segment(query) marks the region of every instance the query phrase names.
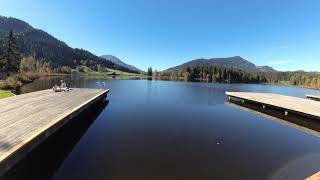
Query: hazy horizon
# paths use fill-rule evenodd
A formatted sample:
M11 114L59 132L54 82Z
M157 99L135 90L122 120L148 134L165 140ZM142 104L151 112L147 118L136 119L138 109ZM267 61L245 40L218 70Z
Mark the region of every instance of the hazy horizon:
M35 0L28 1L16 0L3 0L1 4L0 15L22 19L34 27L45 31L74 48L82 48L92 52L98 56L108 54L116 56L126 63L131 64L145 71L150 66L158 70L163 70L197 58L207 58L240 56L257 65L267 65L281 71L303 70L310 71L320 71L319 53L320 41L315 38L320 36L320 13L318 9L320 2L313 0L294 2L287 0L279 2L275 0L258 2L252 0L240 1L184 1L183 3L166 1L104 1L100 0L75 2L69 1L40 2Z

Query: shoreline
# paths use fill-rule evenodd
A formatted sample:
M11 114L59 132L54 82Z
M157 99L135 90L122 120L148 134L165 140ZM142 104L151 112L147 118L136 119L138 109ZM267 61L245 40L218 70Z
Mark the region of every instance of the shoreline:
M264 83L262 84L269 85L276 85L283 86L296 87L306 89L315 90L319 90L320 92L320 89L318 88L305 86L299 85L292 85L288 84L274 83Z
M305 86L295 85L276 83L270 83L266 82L262 83L239 83L217 82L208 82L207 79L203 79L199 78L192 80L187 81L182 77L175 78L161 77L149 76L141 74L131 75L119 75L114 78L104 73L77 73L79 77L95 78L100 79L102 78L118 80L135 79L149 79L156 80L173 81L182 82L180 81L188 82L209 83L233 84L253 84L268 85L283 86L300 88L314 90L320 90L317 88L309 87ZM21 83L20 88L25 85L33 82L38 79L42 78L51 77L61 77L72 76L72 72L71 74L53 73L49 74L31 73L22 73L20 74L16 74L17 76L21 76L32 77L29 79L24 79ZM3 89L1 90L8 91L14 94L15 90L14 88L10 89ZM5 81L1 82L0 81L0 86L3 82Z

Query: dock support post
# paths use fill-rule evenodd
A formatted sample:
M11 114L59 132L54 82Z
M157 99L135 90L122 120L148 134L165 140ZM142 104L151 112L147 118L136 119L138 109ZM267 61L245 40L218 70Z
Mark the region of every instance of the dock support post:
M231 97L229 96L228 95L228 100L231 101Z
M244 99L243 101L242 99L242 103L245 103Z
M289 115L288 114L288 111L285 111L285 116Z
M263 107L264 110L266 108L264 104Z

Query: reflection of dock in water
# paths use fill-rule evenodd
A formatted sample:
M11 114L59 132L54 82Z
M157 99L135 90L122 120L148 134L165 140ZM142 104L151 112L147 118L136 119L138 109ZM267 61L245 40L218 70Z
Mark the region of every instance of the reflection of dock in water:
M81 113L67 124L60 129L46 140L30 152L26 157L21 160L14 166L2 177L4 180L23 179L50 179L55 173L69 154L80 140L87 130L100 114L103 110L108 104L108 101L102 101L95 104Z
M252 104L245 104L234 102L230 102L226 101L225 104L248 112L255 113L261 116L272 120L282 124L299 130L315 136L320 137L320 123L319 123L312 121L308 123L304 120L298 117L284 119L280 119L284 117L278 115L280 114L275 111L269 110L271 112L262 111L263 109L259 106L255 106Z
M226 102L226 104L239 108L246 111L257 113L260 115L276 121L287 126L292 127L294 128L313 135L316 136L320 137L320 123L319 119L311 118L310 117L300 113L293 113L289 110L289 114L287 109L279 108L258 102L254 101L250 101L247 99L243 101L243 99L239 98L229 98L232 103ZM305 98L304 101L315 103L319 104L319 113L320 111L320 106L319 102L307 100ZM268 99L271 101L274 99ZM277 100L281 101L281 99ZM284 112L287 111L287 113ZM298 98L301 99L303 98Z

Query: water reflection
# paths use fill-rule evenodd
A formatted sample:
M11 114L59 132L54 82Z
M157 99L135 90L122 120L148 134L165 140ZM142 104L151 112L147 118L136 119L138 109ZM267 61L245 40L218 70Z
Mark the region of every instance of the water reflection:
M226 101L225 103L228 105L235 107L240 108L246 111L254 112L266 117L266 119L271 119L276 121L280 123L303 131L316 136L320 137L320 125L319 120L305 117L297 114L290 113L286 116L283 111L274 108L268 107L264 109L261 105L254 103L243 103L242 104L240 100L231 100L230 102Z
M47 179L51 179L52 177L68 155L73 149L78 142L87 130L95 120L108 104L110 102L107 100L103 100L93 105L92 107L81 113L69 123L67 124L41 144L33 150L23 159L4 175L1 179L5 180L38 179L44 180Z

